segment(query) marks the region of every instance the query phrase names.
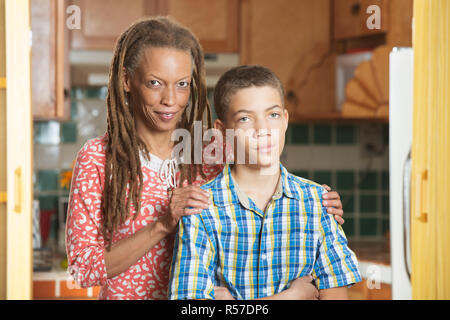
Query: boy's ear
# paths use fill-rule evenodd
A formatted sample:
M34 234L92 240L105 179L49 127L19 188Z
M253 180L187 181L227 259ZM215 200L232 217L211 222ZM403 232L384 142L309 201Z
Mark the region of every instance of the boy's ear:
M289 118L289 113L287 109L285 108L284 107L284 112L285 128L285 133L287 129L288 128Z
M130 92L130 78L127 72L125 66L123 69L123 81L124 89L126 92Z

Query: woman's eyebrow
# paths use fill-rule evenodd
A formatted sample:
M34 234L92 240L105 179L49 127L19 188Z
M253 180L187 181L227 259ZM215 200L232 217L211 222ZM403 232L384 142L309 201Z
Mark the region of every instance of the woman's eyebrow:
M160 77L152 73L150 73L149 76L152 76L161 81L165 83L166 81ZM191 77L191 75L186 75L188 76L185 76L181 78L178 80L175 81L178 82L182 80L184 80Z

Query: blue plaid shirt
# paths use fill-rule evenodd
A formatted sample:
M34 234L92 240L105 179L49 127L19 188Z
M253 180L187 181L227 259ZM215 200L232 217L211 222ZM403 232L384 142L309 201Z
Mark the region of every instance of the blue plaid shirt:
M318 184L291 174L280 163L281 173L276 192L264 212L248 197L243 194L233 179L228 164L215 179L201 187L209 191L213 203L200 214L182 217L178 226L170 274L169 291L169 299L214 299L214 286L226 286L235 299L253 299L273 295L287 289L292 281L299 277L311 274L315 279L318 288L323 289L350 285L361 281L356 255L347 247L347 240L341 227L321 203L322 195L326 190Z

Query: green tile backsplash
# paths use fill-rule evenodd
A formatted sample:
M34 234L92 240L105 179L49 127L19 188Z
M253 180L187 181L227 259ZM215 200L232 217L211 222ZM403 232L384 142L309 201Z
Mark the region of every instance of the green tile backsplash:
M314 125L313 132L313 140L315 144L331 144L332 142L332 126L330 125Z
M62 122L61 125L61 143L76 143L77 139L77 123L75 122Z
M341 200L343 207L344 212L346 216L350 214L350 215L354 213L355 211L355 199L354 195L350 193L346 193L340 192Z
M362 214L369 213L376 213L377 211L377 195L375 194L371 195L367 195L363 194L364 195L360 195L360 211Z
M389 164L387 160L383 165L373 164L369 170L364 170L370 159L361 155L362 145L364 138L359 136L364 133L364 124L333 123L329 124L317 123L302 123L300 124L290 124L286 138L286 145L295 150L294 146L301 145L301 153L307 157L311 157L310 163L318 162L319 169L315 169L316 163L311 167L307 166L290 170L295 175L307 178L320 184L328 184L340 194L343 205L345 223L343 228L347 236L355 239L368 238L381 238L389 229ZM383 141L389 144L389 125L379 124L381 127L380 134ZM355 162L350 168L348 164L340 166L347 151L350 158L360 157L359 163ZM331 147L330 152L324 152L322 147ZM333 158L336 153L340 153L336 163ZM330 155L330 159L324 159L323 154ZM322 159L314 159L320 155L322 155ZM291 151L295 153L300 154L300 151ZM325 166L329 162L329 169Z
M337 171L336 174L336 188L339 190L353 190L353 189L355 185L355 176L353 171Z
M296 176L304 178L310 180L309 173L309 172L305 170L303 171L293 171L292 174L296 175Z
M291 126L291 143L294 144L308 144L309 142L309 126L307 125L303 125L295 124Z
M37 173L37 181L36 190L39 191L45 191L58 190L59 182L59 171L55 170L39 170Z
M361 218L359 222L360 226L360 234L363 236L376 236L378 233L378 219L374 218Z
M360 189L363 190L376 190L378 185L377 182L377 177L378 173L375 171L370 171L366 172L360 172L359 176L360 180Z
M343 229L347 237L350 237L355 235L355 220L354 218L350 218L344 217L344 223L342 226Z
M46 196L48 195L44 196L39 196L38 198L39 202L39 206L41 210L50 210L57 209L58 207L58 196L52 196L54 195Z
M330 171L315 171L313 174L313 181L322 185L323 184L327 184L328 186L332 186L332 172Z
M336 144L354 144L356 141L356 131L354 126L352 125L337 125L336 128Z

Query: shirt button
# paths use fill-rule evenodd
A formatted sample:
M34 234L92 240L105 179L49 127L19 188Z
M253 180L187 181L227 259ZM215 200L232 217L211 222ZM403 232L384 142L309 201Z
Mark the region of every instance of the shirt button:
M261 258L265 260L267 258L266 254L262 254L261 257Z

